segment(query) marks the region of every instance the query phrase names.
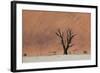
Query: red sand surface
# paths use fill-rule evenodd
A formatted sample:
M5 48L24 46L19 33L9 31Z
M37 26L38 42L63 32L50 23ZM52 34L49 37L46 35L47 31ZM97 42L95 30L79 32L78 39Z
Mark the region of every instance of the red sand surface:
M91 25L90 27L91 21L90 22L91 15L89 13L85 13L69 12L57 12L37 11L27 10L23 10L22 14L23 18L23 54L27 53L27 56L40 56L44 55L63 54L63 50L60 40L56 35L55 32L56 32L58 28L65 32L65 31L67 28L71 28L73 32L73 33L78 34L73 38L72 42L74 45L73 47L69 48L68 52L70 53L68 54L83 54L85 50L86 51L85 53L89 54L90 52L90 44L91 40L90 35L90 29Z

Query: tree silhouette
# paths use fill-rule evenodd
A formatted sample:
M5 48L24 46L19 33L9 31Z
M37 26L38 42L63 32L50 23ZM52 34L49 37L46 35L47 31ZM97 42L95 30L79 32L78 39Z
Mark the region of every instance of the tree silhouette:
M72 39L77 35L73 33L71 29L67 29L66 31L66 35L64 39L64 32L60 32L62 31L59 29L58 30L56 33L56 34L60 39L62 47L63 47L64 53L66 56L68 53L68 49L73 46L72 41Z

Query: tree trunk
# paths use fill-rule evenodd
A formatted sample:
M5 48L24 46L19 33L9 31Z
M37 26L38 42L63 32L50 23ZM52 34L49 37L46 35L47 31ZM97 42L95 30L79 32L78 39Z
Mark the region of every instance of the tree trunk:
M64 50L64 55L67 55L68 54L67 50Z

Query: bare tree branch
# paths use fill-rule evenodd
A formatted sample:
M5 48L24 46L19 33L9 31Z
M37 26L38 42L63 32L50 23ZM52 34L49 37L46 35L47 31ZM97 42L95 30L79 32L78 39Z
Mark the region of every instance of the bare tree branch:
M58 31L56 33L57 36L60 37L62 46L64 47L62 48L65 48L64 37L64 33L59 30L61 29L58 29Z
M70 43L72 43L72 39L77 35L75 34L73 34L72 30L68 28L66 31L66 38L64 40L64 32L60 32L62 31L59 29L58 30L56 33L57 36L60 37L61 41L61 45L62 45L64 50L64 54L67 54L67 50L74 45Z

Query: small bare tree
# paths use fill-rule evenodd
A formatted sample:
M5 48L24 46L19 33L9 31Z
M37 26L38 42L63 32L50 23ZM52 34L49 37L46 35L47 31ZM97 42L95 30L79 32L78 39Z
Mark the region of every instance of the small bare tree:
M64 39L64 32L60 32L62 31L59 29L58 30L56 33L56 34L60 39L62 47L63 47L64 53L66 56L68 53L68 49L73 46L72 41L72 40L75 36L76 34L73 33L71 29L67 29L66 31L66 35Z

